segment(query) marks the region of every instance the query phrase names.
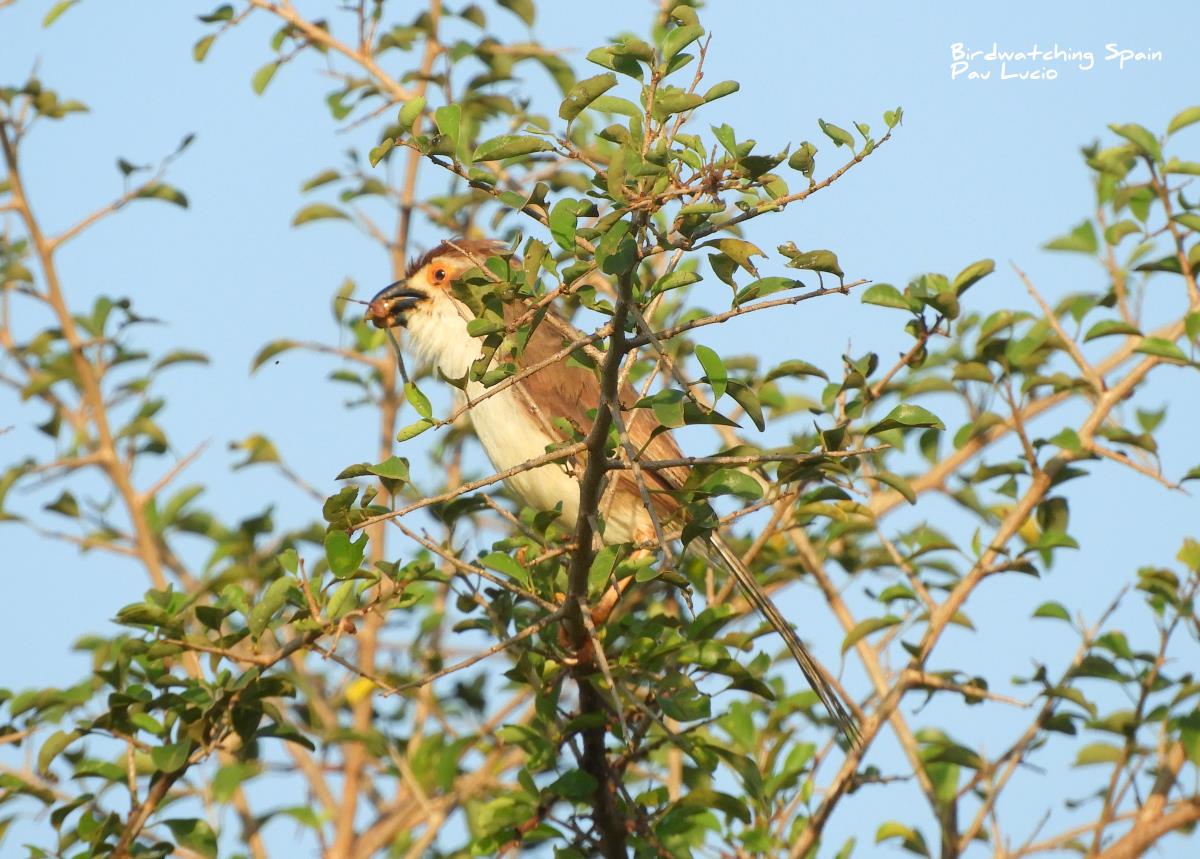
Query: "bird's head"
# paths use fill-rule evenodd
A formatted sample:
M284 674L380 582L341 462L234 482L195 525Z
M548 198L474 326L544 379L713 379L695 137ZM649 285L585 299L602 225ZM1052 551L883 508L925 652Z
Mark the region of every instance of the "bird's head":
M463 309L452 293L451 284L467 271L482 264L484 260L505 250L506 246L502 242L476 239L452 239L442 243L410 264L404 278L393 283L375 295L366 310L366 318L379 328L406 327L418 320L432 321L444 316L460 317Z
M432 359L446 378L462 378L480 354L481 341L470 335L467 327L474 313L455 297L452 288L453 283L469 270L482 264L489 257L505 252L506 246L501 242L473 239L452 239L444 242L410 264L405 277L379 292L371 301L366 312L367 319L379 328L404 327L408 347L415 355Z

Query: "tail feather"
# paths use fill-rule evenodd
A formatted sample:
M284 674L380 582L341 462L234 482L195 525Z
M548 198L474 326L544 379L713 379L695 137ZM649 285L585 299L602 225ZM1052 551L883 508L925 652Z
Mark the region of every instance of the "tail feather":
M856 723L804 644L773 602L742 563L740 559L718 535L714 534L707 541L715 558L735 580L750 603L782 637L808 683L819 698L840 731L852 745L858 745L859 733Z

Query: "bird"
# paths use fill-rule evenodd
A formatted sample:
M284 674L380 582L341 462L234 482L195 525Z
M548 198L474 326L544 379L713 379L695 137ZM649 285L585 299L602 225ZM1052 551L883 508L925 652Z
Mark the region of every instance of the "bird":
M551 360L572 338L574 330L565 319L547 310L548 320L533 313L531 300L519 297L503 302L503 317L507 325L526 318L538 321L514 361L518 370L550 363L485 398L483 383L468 379L461 393L471 405L467 412L475 435L497 472L507 471L539 457L567 439L562 421L586 438L601 400L600 382L591 370L567 359ZM467 331L475 315L454 293L452 285L491 256L510 256L507 245L491 239L457 238L445 240L409 264L404 277L379 291L367 305L366 319L378 328L402 328L408 349L416 357L429 360L446 380L464 380L482 354L483 340ZM857 727L841 699L796 632L729 545L714 531L705 541L706 556L733 577L747 599L783 639L804 676L847 741L857 742ZM580 481L587 455L585 450L575 457L530 468L507 477L506 484L525 505L540 510L560 509L559 518L566 527L575 528L580 506ZM634 475L627 469L613 472L615 484L604 495L602 540L607 544L652 541L657 531ZM681 460L683 453L669 430L664 431L650 409L631 409L638 396L627 385L617 395L631 446L648 460ZM683 465L642 471L660 525L681 523L686 514L674 491L683 486L691 470Z

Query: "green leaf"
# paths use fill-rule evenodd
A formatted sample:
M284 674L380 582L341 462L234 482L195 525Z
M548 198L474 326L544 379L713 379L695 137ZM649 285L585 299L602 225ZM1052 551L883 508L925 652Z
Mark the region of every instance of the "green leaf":
M1056 250L1094 254L1098 249L1098 241L1094 227L1091 221L1085 220L1078 225L1068 234L1051 241L1042 247L1047 250Z
M42 26L46 28L50 27L58 18L70 8L78 3L80 0L60 0L60 2L56 3L46 14L42 21Z
M1101 320L1090 327L1083 337L1084 342L1107 336L1118 335L1127 335L1140 336L1141 332L1134 326L1122 320Z
M325 617L329 620L337 620L344 614L343 610L346 609L357 586L357 582L352 579L347 579L335 589L325 606L324 611Z
M176 188L164 183L153 183L138 190L136 197L142 199L155 199L165 201L184 208L188 208L188 201L185 195Z
M840 279L844 278L844 273L839 264L836 254L832 251L823 249L806 252L795 251L794 246L788 245L780 248L781 252L790 257L787 267L829 273L833 274Z
M694 109L705 103L703 97L696 94L672 89L660 92L654 103L654 116L661 119L673 114L683 113Z
M1200 232L1200 214L1192 213L1183 213L1172 216L1172 220L1187 227L1189 229L1196 232Z
M733 238L723 238L702 243L699 247L714 247L734 261L739 266L755 277L758 277L758 271L750 261L753 256L767 256L764 252L755 245L745 240Z
M595 258L602 271L610 275L621 276L632 270L637 263L637 248L635 240L630 234L631 226L629 221L619 219L605 230L596 248Z
M200 819L168 819L162 822L167 825L176 841L181 845L208 859L217 859L217 836L208 823Z
M197 16L198 20L204 23L219 23L231 20L234 16L234 10L231 4L222 4L210 13Z
M526 135L502 135L484 142L477 147L473 155L473 161L479 161L500 160L553 149L553 144L542 138Z
M924 856L929 856L929 852L923 837L919 831L894 821L890 821L881 825L877 831L876 840L877 844L889 839L896 838L900 839L904 848L910 852Z
M421 417L428 419L432 417L432 409L431 404L427 396L412 382L407 382L404 386L405 399Z
M1164 172L1170 174L1200 175L1200 162L1186 161L1181 161L1177 158L1172 157L1166 166Z
M787 163L789 168L796 170L811 179L815 168L815 155L817 151L816 147L808 141L804 141L791 156Z
M1157 140L1149 130L1135 123L1128 123L1123 125L1112 124L1108 126L1110 130L1133 143L1142 154L1156 161L1161 160L1161 150Z
M59 730L46 739L38 753L37 762L37 772L44 775L48 774L51 763L66 747L83 735L78 731L67 732Z
M256 94L261 95L265 90L278 70L280 63L277 61L273 61L264 65L257 70L252 77L251 85L253 90Z
M716 84L707 90L703 97L704 102L708 103L739 91L740 87L737 81L727 80Z
M1120 748L1106 743L1098 742L1087 745L1078 751L1074 765L1079 766L1114 763L1122 759L1123 753Z
M301 192L308 192L331 182L336 181L342 177L339 171L332 169L326 169L307 180L300 186Z
M1105 230L1104 236L1107 243L1114 246L1118 245L1126 236L1137 233L1142 232L1142 227L1134 221L1126 219L1110 225Z
M901 404L893 409L884 419L869 429L866 434L870 435L897 428L912 428L923 427L944 430L945 426L937 416L922 407L912 404Z
M159 721L149 714L142 712L133 712L129 717L131 722L140 729L156 736L163 736L166 730Z
M912 309L908 301L896 287L887 283L880 283L872 286L862 294L861 303L911 311Z
M1157 337L1145 337L1133 351L1179 363L1187 363L1188 359L1186 355L1178 345L1168 339Z
M273 581L252 607L247 618L247 624L252 634L256 637L260 636L267 626L272 618L285 604L288 592L292 586L291 580L285 576Z
M448 138L456 150L458 146L461 124L461 108L457 103L437 108L434 113L435 123L440 133Z
M408 481L409 477L409 464L407 459L394 455L377 464L369 466L367 470L377 476L394 480Z
M598 783L595 778L586 772L578 769L574 769L565 773L545 788L550 795L575 800L584 800L590 797L595 793Z
M591 108L600 112L623 115L632 118L636 117L640 119L643 115L642 109L627 99L608 95L601 95L592 102ZM624 130L627 136L629 131L622 126L615 126Z
M191 350L177 349L169 352L154 363L153 370L158 371L174 365L188 363L209 364L210 360L205 354Z
M1185 109L1174 116L1168 125L1166 134L1170 135L1188 126L1200 121L1200 106L1193 106Z
M708 383L712 389L714 401L720 398L726 390L728 379L728 374L724 363L718 354L707 346L699 345L695 349L696 356L705 372Z
M497 0L498 5L509 10L518 17L528 26L532 27L535 19L535 10L533 0Z
M741 406L760 432L765 431L766 426L760 401L757 394L753 389L742 383L729 380L727 384L727 393Z
M828 374L815 365L799 359L792 359L783 362L771 370L764 378L764 383L786 376L812 376L828 380Z
M501 332L505 330L505 323L500 320L484 317L479 317L469 321L466 326L468 335L472 337L482 337L491 334Z
M403 428L396 434L396 442L404 442L421 434L433 426L435 422L428 418L423 418Z
M569 122L579 115L582 111L598 97L616 85L616 77L614 73L608 72L579 81L570 91L565 99L561 104L559 110L559 117Z
M802 281L778 276L762 278L751 283L737 292L733 301L734 306L740 306L745 303L780 291L804 286Z
M203 62L216 38L216 34L207 34L196 41L193 46L192 55L195 62Z
M560 247L572 253L576 253L576 227L578 215L578 201L568 198L559 200L553 207L549 217L549 224L552 236Z
M649 294L652 298L666 291L686 286L701 281L702 277L697 272L676 270L658 279L651 288Z
M251 372L255 371L269 360L279 354L296 347L298 345L295 341L287 340L278 340L269 343L260 350L252 361Z
M1200 341L1200 311L1196 311L1186 315L1184 320L1185 326L1185 331L1189 340L1196 341Z
M845 654L848 650L865 637L873 633L896 625L901 622L901 618L893 615L888 615L881 617L864 619L854 626L845 637L841 647L841 653Z
M348 533L338 530L327 532L324 539L325 554L331 571L335 577L342 579L354 574L360 567L364 557L366 545L366 534L352 542Z
M963 269L955 278L952 287L956 294L960 296L975 283L994 272L995 264L992 259L984 259L975 262Z
M410 130L417 119L421 115L425 108L426 104L426 99L422 96L418 95L408 100L400 109L398 113L398 123L404 130Z
M371 166L374 167L394 148L395 142L393 138L386 138L377 146L372 148L368 154L368 159Z
M242 762L232 762L221 767L213 778L212 787L214 798L220 803L225 803L229 801L238 788L246 779L258 774L259 770L258 766L252 763Z
M323 203L313 203L299 210L293 218L291 225L295 227L318 220L329 219L336 219L349 220L349 216L343 211L331 205Z
M854 138L849 132L831 123L827 123L823 120L819 118L818 122L822 131L839 147L845 145L853 151L854 145Z
M662 45L662 60L664 65L668 64L686 47L704 34L704 28L696 24L676 28L667 33Z
M761 484L749 474L733 468L722 468L707 477L700 486L700 490L710 495L733 495L752 501L761 499L763 495L763 489Z
M1032 615L1032 617L1039 617L1057 619L1071 623L1071 618L1069 612L1062 604L1054 601L1048 601L1039 605Z
M190 752L190 743L182 743L168 744L150 749L151 760L157 770L164 772L174 772L182 768L187 762Z
M873 476L875 479L889 486L898 492L911 504L916 504L916 495L908 479L889 471L878 471Z
M660 424L670 428L676 428L684 425L684 395L682 391L671 389L666 389L643 398L635 404L634 408L651 408Z

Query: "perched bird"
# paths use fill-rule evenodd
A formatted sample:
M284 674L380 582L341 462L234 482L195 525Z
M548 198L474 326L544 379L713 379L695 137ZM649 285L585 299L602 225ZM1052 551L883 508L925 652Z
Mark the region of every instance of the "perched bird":
M409 347L416 355L430 359L445 378L463 379L481 354L483 340L467 332L474 313L451 292L454 281L488 257L506 252L504 244L487 240L457 239L443 242L410 265L405 278L380 291L369 304L366 317L380 329L403 325ZM563 360L551 363L503 390L474 403L468 412L475 433L496 471L504 471L546 454L548 446L563 442L564 434L554 421L561 418L585 436L593 423L588 413L600 407L600 385L593 371ZM806 678L843 733L853 742L857 734L853 720L797 634L733 551L715 533L707 540L707 555L734 577L749 601L781 635ZM527 506L548 511L561 503L561 519L569 528L575 525L579 510L580 483L586 460L586 451L576 458L535 467L508 478L508 484ZM610 543L653 541L656 529L630 469L613 473L616 485L605 494L603 541ZM618 396L631 445L648 460L675 460L683 457L670 432L653 433L660 426L650 409L629 409L638 397L628 386ZM683 511L673 491L682 487L690 472L686 466L642 471L660 525L680 525ZM518 369L543 363L570 342L572 328L559 317L537 323L516 361ZM511 323L526 314L530 305L520 298L504 304L505 321ZM464 391L471 402L487 389L471 380Z

